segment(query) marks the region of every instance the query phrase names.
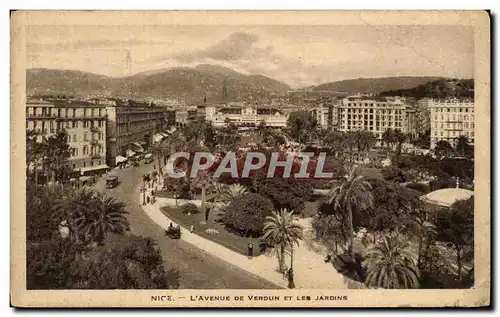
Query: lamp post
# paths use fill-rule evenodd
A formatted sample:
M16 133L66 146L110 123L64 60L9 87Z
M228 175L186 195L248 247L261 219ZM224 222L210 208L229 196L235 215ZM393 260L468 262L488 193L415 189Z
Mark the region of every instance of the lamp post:
M293 265L293 244L291 247L291 251L290 255L291 257L291 261L290 268L288 272L288 287L291 289L295 288L294 280Z

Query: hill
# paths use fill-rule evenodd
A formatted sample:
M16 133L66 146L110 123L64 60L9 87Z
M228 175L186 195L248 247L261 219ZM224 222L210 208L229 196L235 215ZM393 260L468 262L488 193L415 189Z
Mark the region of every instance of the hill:
M429 82L410 89L404 89L384 91L379 94L382 96L404 96L419 99L426 97L435 98L474 98L474 79L441 79L435 81Z
M164 69L145 72L126 77L116 78L84 72L71 70L31 69L27 70L27 94L62 94L81 95L98 94L129 98L167 98L178 99L188 102L199 102L206 95L208 101L214 102L247 100L250 96L258 100L270 98L274 95L284 93L290 89L286 84L261 75L245 75L225 67L204 64L193 67L184 67Z
M383 91L404 89L413 88L431 81L435 81L443 77L409 77L394 77L372 78L364 78L344 80L313 86L307 88L308 91L328 91L343 92L351 94L354 93L361 93L365 94L372 93L379 93Z

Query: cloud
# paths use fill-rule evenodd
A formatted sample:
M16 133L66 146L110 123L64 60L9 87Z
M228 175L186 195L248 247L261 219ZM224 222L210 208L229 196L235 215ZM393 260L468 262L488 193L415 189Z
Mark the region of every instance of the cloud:
M205 49L193 51L186 51L178 53L158 56L153 58L153 62L161 62L172 59L180 62L189 63L204 59L211 59L219 61L234 61L243 58L253 48L253 44L260 39L257 35L241 32L237 32L232 34L228 37Z

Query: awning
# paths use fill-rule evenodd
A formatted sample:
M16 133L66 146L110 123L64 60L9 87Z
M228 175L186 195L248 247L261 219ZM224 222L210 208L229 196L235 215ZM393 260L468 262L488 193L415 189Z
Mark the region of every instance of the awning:
M163 135L159 134L155 134L153 137L153 142L156 143L160 142L164 137Z
M121 163L127 161L127 158L120 155L118 156L116 156L115 161L116 159L116 163Z
M127 150L126 151L126 155L127 157L131 157L135 155L136 153L133 151L129 149Z
M135 142L131 144L137 148L136 151L137 152L144 152L144 149L140 143L136 142Z
M109 168L108 165L104 164L102 164L100 165L93 166L78 168L80 169L75 169L75 171L79 171L83 173L85 172L99 170L103 169L107 169Z
M147 153L144 157L144 158L148 158L152 157L152 154L151 153Z

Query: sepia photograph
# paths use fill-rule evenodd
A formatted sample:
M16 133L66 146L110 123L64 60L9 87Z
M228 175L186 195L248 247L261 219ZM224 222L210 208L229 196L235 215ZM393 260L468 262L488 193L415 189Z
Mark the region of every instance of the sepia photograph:
M11 15L11 139L11 200L19 202L11 206L11 303L17 307L412 307L489 306L490 300L490 23L487 11L339 11L335 12L251 11L92 11L18 11Z

